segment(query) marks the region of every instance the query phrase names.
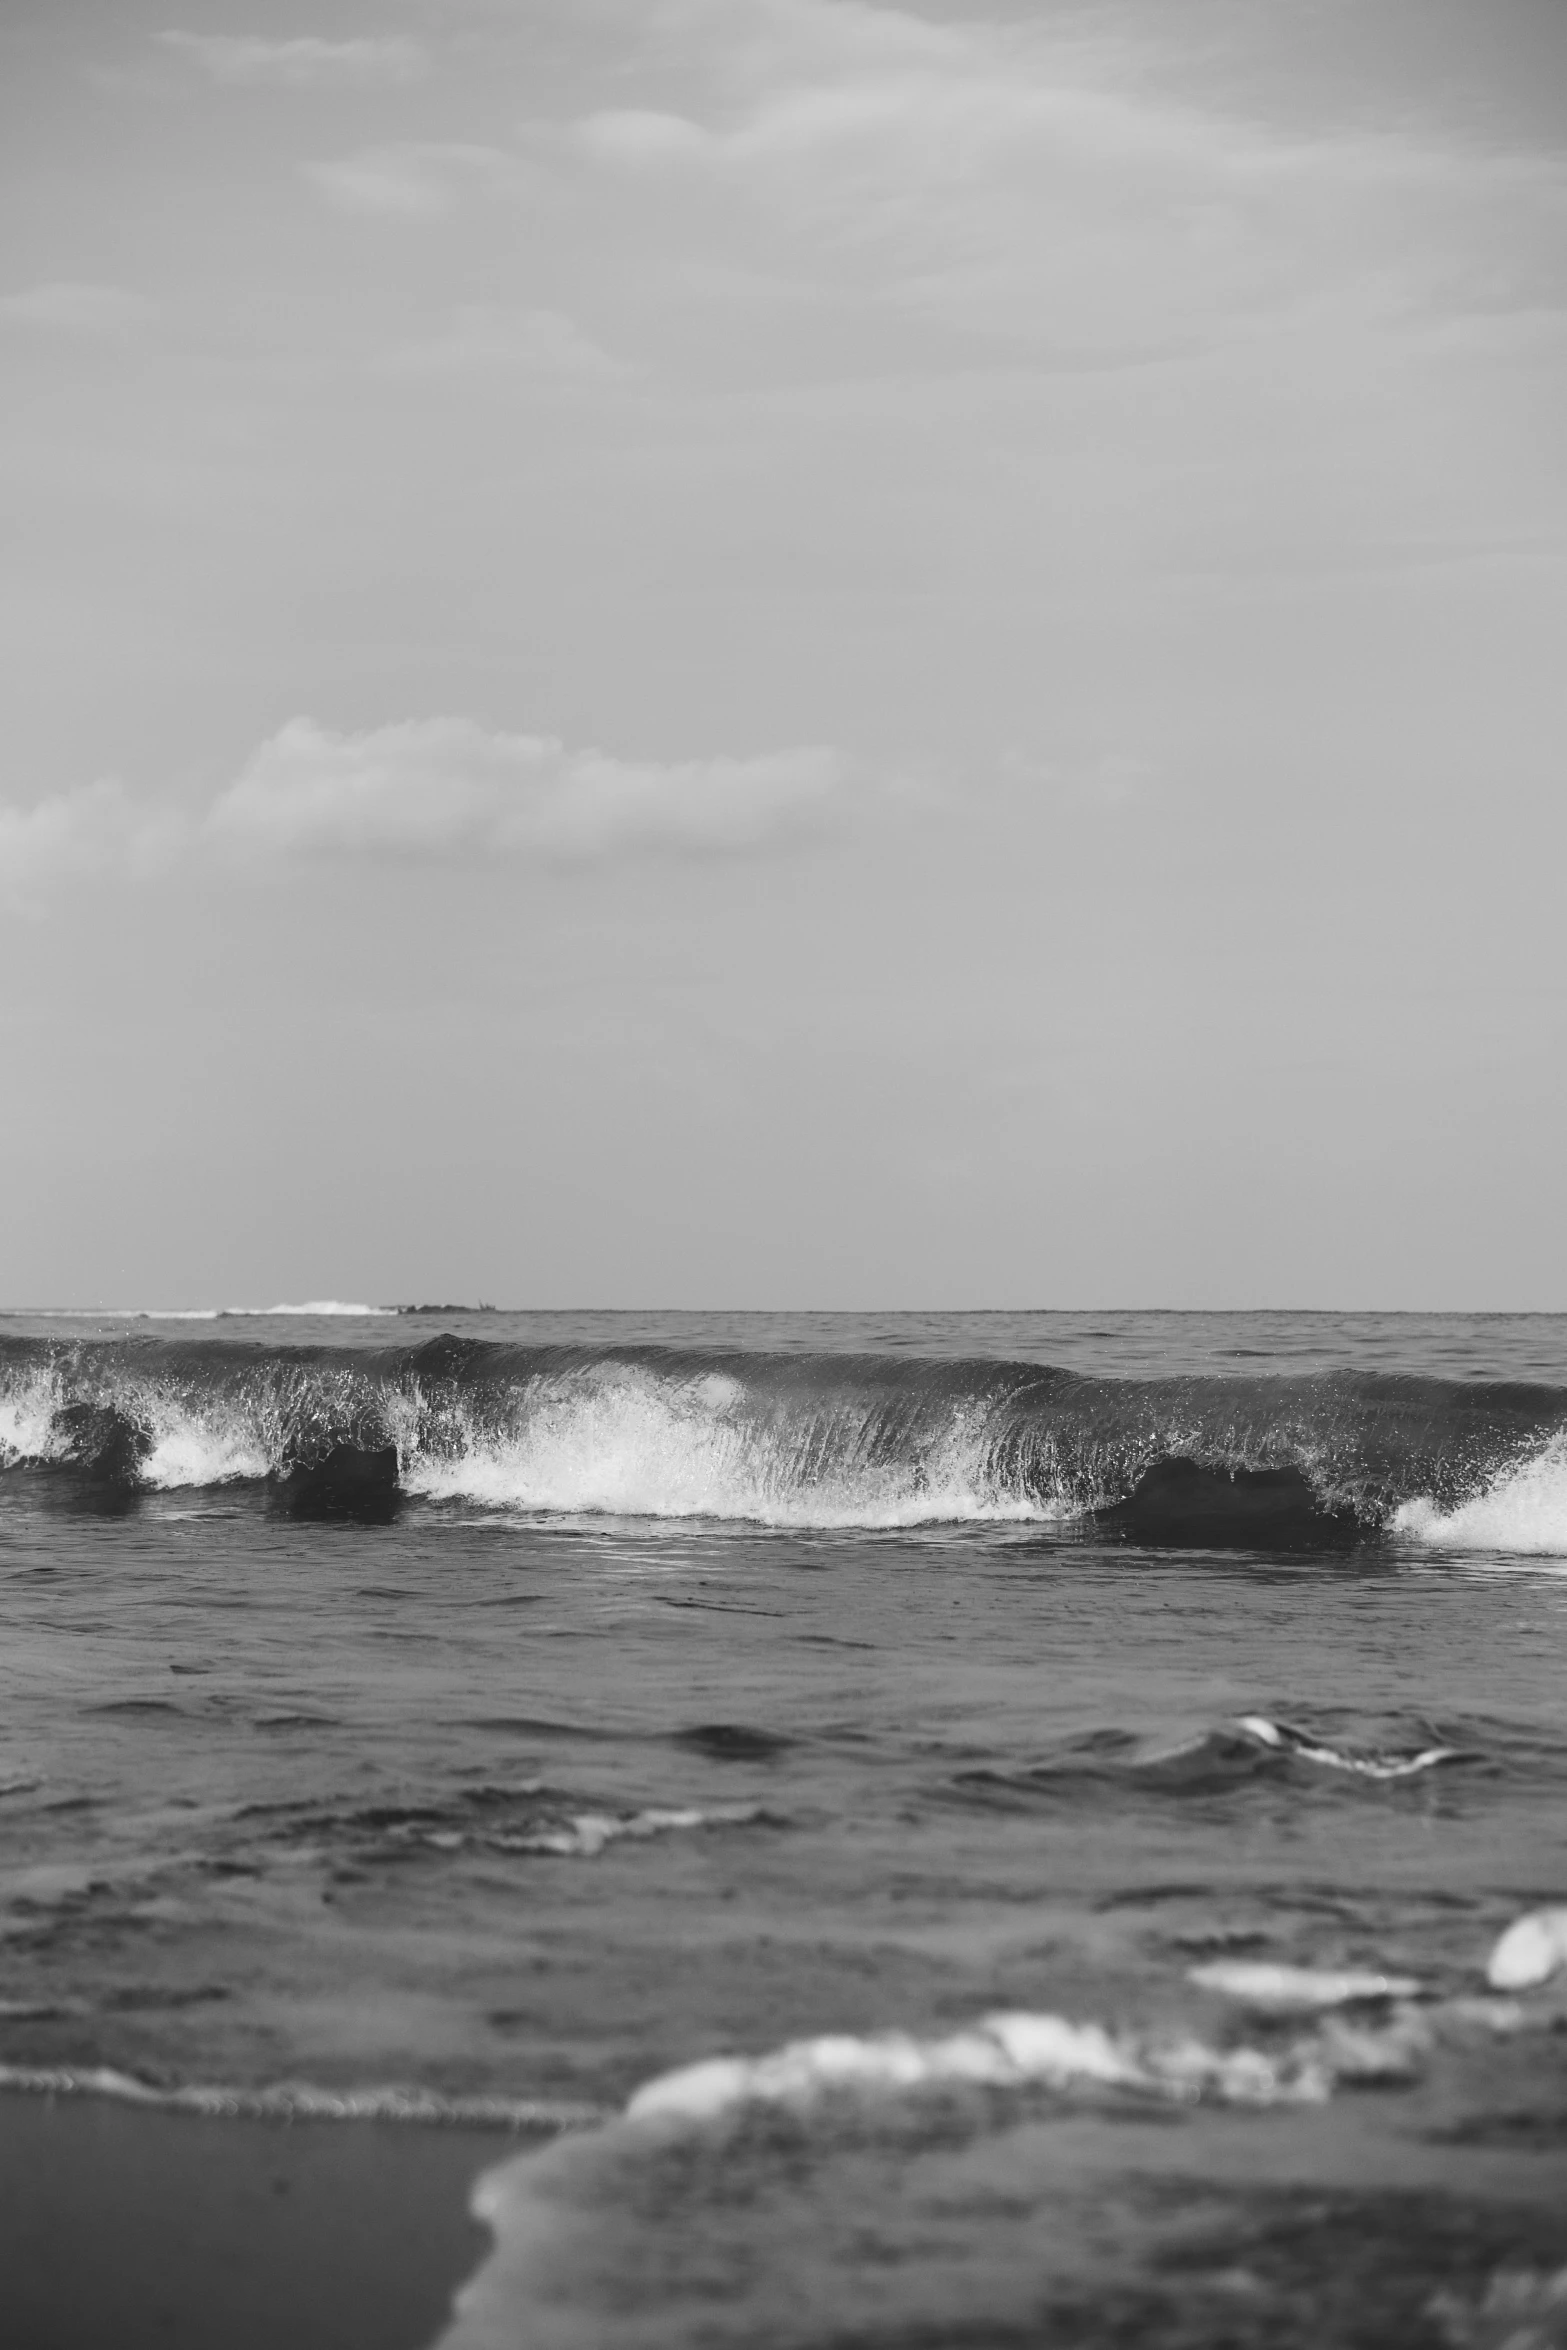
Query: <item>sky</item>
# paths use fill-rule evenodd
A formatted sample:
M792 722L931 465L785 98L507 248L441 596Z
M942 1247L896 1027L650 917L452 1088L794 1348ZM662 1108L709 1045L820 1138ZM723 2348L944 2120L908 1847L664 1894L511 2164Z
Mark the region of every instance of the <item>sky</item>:
M567 1306L1564 1308L1567 1155L1567 9L1545 0L493 0L7 0L0 39L0 1302L196 1306L303 1296Z

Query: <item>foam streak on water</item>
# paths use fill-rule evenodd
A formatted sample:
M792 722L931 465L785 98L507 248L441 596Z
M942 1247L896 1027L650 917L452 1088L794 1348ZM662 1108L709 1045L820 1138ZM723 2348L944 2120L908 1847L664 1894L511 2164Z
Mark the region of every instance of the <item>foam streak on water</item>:
M603 2118L594 2107L562 2101L476 2096L445 2096L400 2086L328 2089L304 2081L256 2087L218 2084L157 2084L105 2067L73 2068L0 2065L0 2091L39 2096L93 2098L207 2120L238 2119L289 2121L371 2122L553 2133L586 2126Z

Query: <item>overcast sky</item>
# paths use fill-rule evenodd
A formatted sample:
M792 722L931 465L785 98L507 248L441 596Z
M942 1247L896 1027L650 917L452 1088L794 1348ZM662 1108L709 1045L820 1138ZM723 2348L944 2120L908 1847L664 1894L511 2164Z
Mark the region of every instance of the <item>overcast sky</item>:
M595 1304L1567 1306L1567 816L1567 11L1558 0L671 0L9 0L0 22L0 599L6 652L0 758L0 1300L183 1305L315 1295Z

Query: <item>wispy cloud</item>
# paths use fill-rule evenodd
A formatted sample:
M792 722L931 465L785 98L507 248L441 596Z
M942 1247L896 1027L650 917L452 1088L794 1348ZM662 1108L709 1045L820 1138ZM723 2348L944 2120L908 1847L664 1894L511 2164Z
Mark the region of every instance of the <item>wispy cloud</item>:
M598 110L579 119L567 141L591 168L621 181L689 191L692 211L722 201L726 224L784 242L794 275L806 268L823 291L1051 351L1134 357L1231 341L1291 317L1386 315L1426 303L1566 297L1567 174L1549 163L1426 144L1410 135L1286 134L1179 99L1134 71L1126 53L1070 41L1048 22L937 24L851 0L760 0L742 11L697 7L706 70L701 104Z
M153 305L132 291L112 286L74 281L52 281L0 297L0 324L79 336L117 335L130 329L152 315Z
M280 856L379 854L435 857L501 853L572 862L638 852L733 853L755 848L818 823L844 789L846 765L838 754L818 746L759 756L662 763L624 760L596 750L571 750L554 738L489 732L468 719L440 718L339 735L301 717L274 734L214 806L207 827L212 839Z
M556 738L492 732L465 718L442 717L341 734L300 716L264 742L231 784L194 813L136 798L111 778L26 807L0 803L0 902L29 909L50 886L77 879L145 875L177 863L293 867L313 860L435 862L501 858L570 867L645 855L728 856L752 853L822 830L853 787L850 763L839 753L818 745L759 755L662 762L623 759L595 749L570 749Z
M721 314L726 280L799 313L805 304L937 344L972 343L1004 364L1122 366L1248 344L1279 332L1355 336L1418 316L1567 303L1567 171L1548 159L1488 152L1406 132L1288 131L1174 93L1126 46L1066 37L1058 14L940 22L852 0L682 0L647 33L648 80L639 86L637 16L628 11L622 85L633 102L527 124L512 143L383 142L307 165L312 183L338 209L391 222L440 220L479 190L536 206L541 187L566 200L561 219L594 220L618 247L619 286L640 289L640 330L665 341L693 311Z
M1003 785L1089 810L1124 810L1145 807L1169 781L1165 770L1139 753L1110 748L1068 756L1043 756L1012 748L1003 753L998 768Z
M306 35L281 38L197 33L170 29L159 36L165 45L192 60L219 84L339 89L403 85L419 79L428 67L425 53L418 43L401 36L332 39Z
M467 304L458 306L444 332L396 352L388 363L392 373L438 377L489 374L574 386L620 381L633 371L588 336L567 314L551 309L513 309L493 304Z
M516 159L493 147L452 142L407 142L364 149L343 157L307 164L306 175L337 208L364 215L394 219L431 219L451 212L465 192L476 186L497 186L516 173Z
M138 803L118 779L107 778L22 808L0 801L0 902L28 909L46 886L113 873L144 874L157 870L179 855L190 837L187 821L169 808Z

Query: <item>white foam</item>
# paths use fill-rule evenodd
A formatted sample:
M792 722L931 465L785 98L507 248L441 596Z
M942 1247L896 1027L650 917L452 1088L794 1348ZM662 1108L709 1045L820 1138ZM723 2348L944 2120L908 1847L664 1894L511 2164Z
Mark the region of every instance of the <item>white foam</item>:
M397 1318L397 1309L328 1299L307 1301L299 1304L281 1304L264 1307L233 1306L222 1309L223 1316L248 1318L307 1317Z
M1354 2029L1332 2015L1286 2050L1217 2049L1194 2037L1157 2037L1047 2014L999 2012L943 2039L924 2039L900 2032L829 2035L788 2044L765 2055L716 2057L657 2077L635 2092L620 2119L584 2137L564 2139L486 2172L476 2185L470 2208L495 2236L495 2249L461 2291L439 2350L510 2350L521 2340L595 2350L610 2334L600 2304L580 2310L561 2301L558 2253L576 2218L592 2232L579 2237L582 2258L600 2267L602 2215L593 2206L605 2192L624 2200L627 2164L681 2148L688 2138L723 2130L749 2106L786 2108L794 2122L820 2128L827 2160L847 2111L873 2128L880 2105L925 2092L1135 2093L1167 2105L1207 2102L1250 2108L1321 2106L1339 2079L1387 2084L1408 2080L1430 2039L1422 2020L1406 2010L1390 2029ZM660 2198L655 2226L668 2230L668 2205ZM984 2128L984 2108L970 2117Z
M745 1805L709 1809L649 1809L625 1816L605 1813L577 1813L561 1825L516 1835L496 1835L484 1839L489 1849L564 1857L594 1857L610 1843L623 1839L641 1840L668 1833L755 1822L765 1816L759 1806Z
M436 2092L397 2086L332 2089L295 2081L256 2088L234 2085L156 2086L110 2068L50 2068L0 2064L0 2089L42 2095L103 2098L140 2107L210 2118L391 2122L559 2130L580 2128L605 2118L601 2109L580 2103L485 2096L442 2096Z
M1430 2052L1436 2030L1425 2014L1405 2005L1397 2007L1390 2023L1362 2023L1333 2012L1325 2018L1313 2040L1317 2059L1332 2080L1362 2085L1406 2084L1416 2075L1421 2059Z
M54 1430L54 1416L61 1399L57 1378L52 1373L34 1371L0 1390L0 1466L11 1467L25 1461L43 1461L54 1457L59 1449Z
M1499 1475L1486 1490L1448 1512L1427 1496L1402 1504L1392 1520L1392 1532L1434 1547L1532 1555L1567 1555L1567 1430L1554 1435L1532 1457Z
M1415 1775L1449 1760L1463 1760L1462 1750L1441 1745L1401 1754L1364 1754L1326 1744L1261 1715L1240 1716L1237 1726L1258 1743L1325 1768L1335 1769L1378 1780L1394 1780Z
M1310 2050L1276 2058L1247 2048L1219 2051L1190 2036L1160 2042L1046 2014L998 2013L947 2039L926 2042L898 2032L867 2037L835 2035L797 2042L762 2057L716 2057L667 2074L639 2089L627 2107L627 2120L704 2124L749 2101L807 2107L832 2095L882 2096L946 2085L1015 2088L1115 2087L1186 2101L1204 2098L1247 2106L1321 2102L1330 2093L1330 2075Z
M259 1429L244 1412L213 1410L188 1412L166 1399L153 1399L150 1411L152 1444L138 1471L139 1482L154 1489L169 1490L208 1486L267 1476L274 1465L272 1452Z
M1536 1987L1567 1965L1567 1906L1550 1906L1524 1914L1503 1933L1491 1952L1486 1971L1488 1984L1495 1990L1513 1990Z
M983 1408L955 1403L948 1431L907 1462L877 1465L851 1459L818 1472L811 1451L814 1423L801 1422L790 1441L768 1419L749 1415L744 1387L720 1373L682 1381L641 1366L613 1362L529 1381L505 1430L480 1428L460 1405L436 1412L418 1447L405 1454L401 1482L413 1494L535 1512L737 1520L777 1526L894 1528L936 1523L1037 1521L1076 1514L1069 1506L1000 1492L987 1475L986 1415Z
M1259 2011L1282 2014L1316 2012L1359 2001L1418 1998L1423 1986L1414 1978L1369 1971L1310 1969L1280 1963L1218 1960L1189 1970L1189 1980Z

